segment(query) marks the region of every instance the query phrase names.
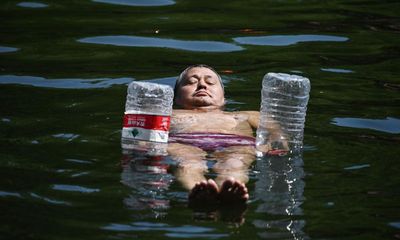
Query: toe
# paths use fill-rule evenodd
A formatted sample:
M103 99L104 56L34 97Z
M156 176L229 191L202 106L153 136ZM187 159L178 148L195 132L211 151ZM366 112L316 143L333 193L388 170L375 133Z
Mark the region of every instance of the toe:
M212 194L216 194L214 195L218 194L218 186L214 180L210 179L207 181L208 185L208 191Z
M243 194L247 194L248 193L248 189L247 188L244 184L240 184L239 186L238 184L237 191Z
M230 191L230 190L234 185L234 181L232 179L228 179L224 181L221 187L221 191L228 192L226 191Z

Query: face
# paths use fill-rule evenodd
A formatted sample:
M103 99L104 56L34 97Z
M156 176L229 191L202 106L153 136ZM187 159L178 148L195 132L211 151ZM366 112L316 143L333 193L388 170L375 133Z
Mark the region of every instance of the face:
M177 93L176 102L184 108L187 109L216 109L221 108L224 104L224 92L218 77L216 73L208 68L202 67L196 67L189 69L185 77L180 84Z

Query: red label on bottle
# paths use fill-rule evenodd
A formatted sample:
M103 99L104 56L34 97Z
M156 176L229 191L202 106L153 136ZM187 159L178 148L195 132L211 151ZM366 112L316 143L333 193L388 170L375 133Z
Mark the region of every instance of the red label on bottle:
M138 127L140 128L152 130L169 131L170 125L170 116L147 115L145 115L147 114L125 114L124 116L123 127Z

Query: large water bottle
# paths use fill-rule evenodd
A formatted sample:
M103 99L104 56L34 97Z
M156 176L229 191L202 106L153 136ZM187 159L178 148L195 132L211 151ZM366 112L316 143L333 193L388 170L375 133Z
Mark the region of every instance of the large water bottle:
M123 149L129 149L138 150L154 156L159 155L166 155L166 151L170 124L170 117L172 113L173 95L173 89L167 85L145 82L134 81L128 85L124 119L123 124L121 144Z
M291 75L282 73L269 73L264 76L262 87L262 98L260 110L260 122L257 130L256 143L257 154L262 155L265 153L274 155L278 154L295 153L301 152L303 145L303 138L305 119L310 89L310 82L308 78L295 75Z

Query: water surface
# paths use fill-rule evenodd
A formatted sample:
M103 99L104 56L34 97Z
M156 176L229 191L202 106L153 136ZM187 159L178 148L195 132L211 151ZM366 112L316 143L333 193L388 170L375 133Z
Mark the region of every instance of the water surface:
M86 0L25 2L6 0L0 2L0 175L1 237L7 239L322 239L397 239L400 234L399 193L400 90L399 1L359 1L355 0L307 1L138 1ZM259 110L262 77L269 72L295 73L310 78L312 88L306 118L303 155L294 157L262 157L253 162L248 171L250 200L246 208L230 207L207 211L194 210L188 207L187 192L176 179L177 163L169 156L146 156L140 152L122 149L120 140L127 84L132 81L149 81L173 86L176 78L189 64L204 63L212 66L221 73L225 84L226 111ZM211 168L217 159L210 155L205 162ZM215 178L215 173L210 169L206 178Z
M244 49L239 46L233 44L221 42L213 41L196 41L168 39L150 37L128 36L99 36L97 37L89 37L77 40L78 42L87 43L112 45L119 46L142 47L153 47L168 48L184 50L190 51L209 52L226 52L239 51Z
M94 2L104 3L120 5L131 6L166 6L175 4L175 1L169 0L91 0Z
M336 36L322 35L273 35L269 36L265 36L243 37L237 37L232 40L241 44L251 45L272 46L286 46L293 45L298 43L307 42L343 42L348 41L347 37Z
M385 118L387 119L373 119L351 118L333 118L332 123L339 126L356 128L369 129L385 132L387 133L398 134L400 133L400 119L393 118L389 117Z
M43 3L37 2L21 2L16 5L18 6L28 8L44 8L48 7L48 5Z
M106 88L110 87L114 85L126 85L135 79L131 78L118 78L114 79L110 78L86 79L48 79L41 77L27 76L5 75L0 75L0 84L13 84L26 85L38 87L56 88L69 89L81 89L102 88Z
M6 53L18 51L20 49L12 47L0 46L0 53Z

